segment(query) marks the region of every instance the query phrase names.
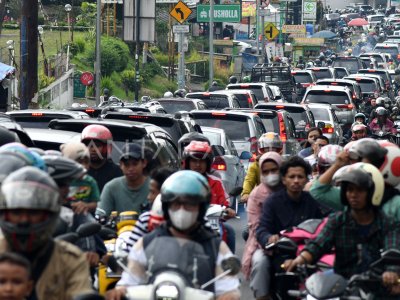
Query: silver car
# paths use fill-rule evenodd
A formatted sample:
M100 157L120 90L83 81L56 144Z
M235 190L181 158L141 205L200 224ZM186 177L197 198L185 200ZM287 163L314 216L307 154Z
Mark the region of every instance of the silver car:
M232 141L223 129L203 126L202 129L203 134L209 139L212 145L221 145L224 149L224 153L220 153L223 154L215 157L212 165L212 169L219 173L224 185L225 190L229 193L234 188L241 185L242 187L245 175L245 170L243 164L242 164L237 151Z
M315 119L315 123L322 122L325 124L321 129L323 133L329 140L331 144L338 144L342 143L343 139L343 131L340 123L337 117L335 112L335 108L329 104L309 104L308 106L310 110L311 110L313 114Z

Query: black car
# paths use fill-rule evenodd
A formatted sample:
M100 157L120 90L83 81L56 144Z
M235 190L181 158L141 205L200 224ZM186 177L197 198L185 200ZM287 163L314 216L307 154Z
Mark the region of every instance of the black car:
M172 138L166 131L159 127L151 124L134 122L133 121L97 119L67 120L56 120L58 119L50 121L49 128L53 129L78 132L81 133L84 128L89 125L96 124L102 125L108 128L111 132L113 136L112 151L111 157L115 163L118 163L121 152L125 143L130 142L139 143L151 151L146 151L146 155L149 160L156 165L161 166L167 166L178 169L180 165L178 158L178 150Z

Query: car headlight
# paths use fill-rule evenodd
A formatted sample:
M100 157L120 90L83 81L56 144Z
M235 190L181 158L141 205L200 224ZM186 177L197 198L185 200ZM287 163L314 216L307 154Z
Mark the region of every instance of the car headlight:
M156 288L155 295L155 299L158 300L175 300L179 299L179 290L177 286L171 283L162 283Z

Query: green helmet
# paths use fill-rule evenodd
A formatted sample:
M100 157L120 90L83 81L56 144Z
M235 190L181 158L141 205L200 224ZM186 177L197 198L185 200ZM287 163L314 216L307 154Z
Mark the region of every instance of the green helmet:
M244 76L242 82L245 83L250 83L250 76Z

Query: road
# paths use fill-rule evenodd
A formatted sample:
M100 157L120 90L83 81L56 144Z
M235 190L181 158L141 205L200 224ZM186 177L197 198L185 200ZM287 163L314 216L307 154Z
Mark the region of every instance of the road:
M239 207L239 214L240 219L232 219L228 221L230 225L232 225L235 230L236 234L236 254L241 260L243 253L245 243L242 237L242 232L245 227L246 227L247 221L247 216L245 212L245 208L241 204ZM241 284L241 299L245 299L248 300L254 299L253 295L249 287L249 283L244 278L242 274L240 274Z

